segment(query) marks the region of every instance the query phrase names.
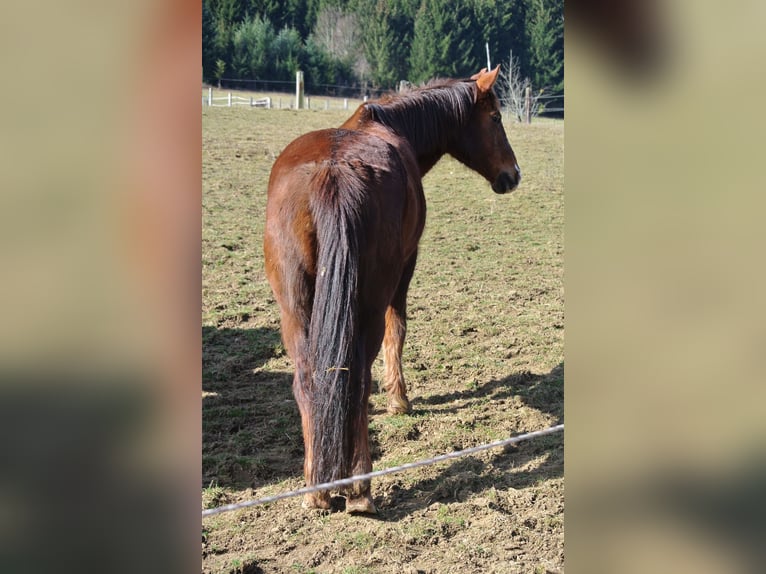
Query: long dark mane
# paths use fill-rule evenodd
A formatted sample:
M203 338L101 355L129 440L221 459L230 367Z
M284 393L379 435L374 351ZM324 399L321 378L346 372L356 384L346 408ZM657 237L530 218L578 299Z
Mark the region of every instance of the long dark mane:
M410 90L402 94L384 96L379 100L364 105L370 119L384 125L408 140L415 150L434 150L441 149L468 123L476 95L476 83L468 80L433 80L424 86Z

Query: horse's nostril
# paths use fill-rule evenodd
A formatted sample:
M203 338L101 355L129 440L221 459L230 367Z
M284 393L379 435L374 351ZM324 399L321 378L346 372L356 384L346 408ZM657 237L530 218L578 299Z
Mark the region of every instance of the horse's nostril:
M519 178L509 171L503 171L498 176L492 186L493 191L497 193L505 193L513 190L518 186Z

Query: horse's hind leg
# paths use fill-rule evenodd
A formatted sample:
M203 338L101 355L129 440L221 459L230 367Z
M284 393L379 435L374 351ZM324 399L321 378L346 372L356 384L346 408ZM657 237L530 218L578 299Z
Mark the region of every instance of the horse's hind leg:
M295 365L295 371L293 381L293 392L301 417L305 451L304 466L305 483L310 486L314 458L312 450L313 440L311 418L311 399L309 392L311 381L311 374L307 359L307 345L306 327L300 319L301 313L295 314L283 309L281 322L283 338L287 350ZM304 495L302 507L307 508L330 509L330 495L326 492L317 492Z
M361 322L359 335L361 344L360 351L364 367L360 371L360 379L354 386L352 393L352 413L350 433L352 441L352 455L350 469L351 476L372 472L372 463L369 442L369 423L368 406L372 383L372 365L380 349L385 329L385 317L383 311L387 297L382 293L375 293L380 298L372 303L368 298L368 305L362 305L360 310ZM354 482L346 491L346 511L373 514L377 512L371 495L370 480Z
M400 281L391 303L387 310L385 320L385 334L383 342L385 368L384 387L388 394L388 413L393 414L405 414L411 412L411 404L407 397L402 365L402 358L403 346L406 333L406 298L410 282L414 272L417 254L415 252L405 265Z
M371 362L365 356L365 364L361 374L361 379L352 394L352 417L351 421L352 453L350 475L366 474L372 471L371 453L369 446L369 430L368 405L372 379L371 372ZM377 512L370 492L370 480L356 482L346 489L346 511L373 514ZM373 341L375 350L379 349L383 326L383 322L381 318L377 337L377 342ZM373 359L377 353L372 354ZM370 340L366 337L368 344Z
M362 385L362 395L359 408L354 410L353 425L353 440L354 444L351 469L351 475L365 474L372 471L371 453L369 448L368 419L368 404L371 381L371 375L370 368L366 368ZM369 480L356 482L346 490L346 511L373 514L377 512L372 499Z
M290 265L284 262L290 261L289 257L276 257L277 250L273 248L274 243L267 234L266 241L267 265L265 270L280 308L282 338L288 354L294 363L293 393L301 416L305 452L304 465L304 473L307 485L310 485L314 458L311 445L313 445L311 399L310 393L311 383L311 375L308 357L308 328L311 312L313 290L308 277L299 265ZM302 507L325 509L330 508L330 495L326 492L305 494Z
M311 400L306 391L310 375L309 370L296 368L293 385L293 391L301 416L305 452L304 463L304 474L307 486L311 486L311 479L313 467L314 455L312 449L313 439L311 419ZM330 509L330 496L327 490L305 494L301 506L306 509Z

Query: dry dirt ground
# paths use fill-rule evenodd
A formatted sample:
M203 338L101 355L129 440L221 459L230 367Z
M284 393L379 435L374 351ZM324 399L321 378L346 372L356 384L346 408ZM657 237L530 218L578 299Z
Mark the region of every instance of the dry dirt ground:
M525 176L520 188L508 196L495 196L486 181L447 157L423 181L430 211L409 299L409 327L403 364L415 412L407 417L386 415L384 393L373 391L370 431L375 471L563 422L563 122L547 119L523 126L506 120L509 136ZM520 444L373 480L372 490L379 513L376 517L301 510L299 497L206 518L202 530L202 568L204 573L470 573L563 572L564 542L563 434L558 433ZM262 247L266 183L273 160L289 141L308 130L339 125L350 112L270 110L244 108L203 109L203 446L202 507L208 508L303 487L302 466L303 450L297 409L291 394L291 365L280 342L278 312L263 272ZM379 359L373 377L383 374Z

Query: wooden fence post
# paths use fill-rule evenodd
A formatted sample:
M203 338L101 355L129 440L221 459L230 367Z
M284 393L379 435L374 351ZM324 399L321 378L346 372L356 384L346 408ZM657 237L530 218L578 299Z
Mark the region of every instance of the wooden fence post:
M525 90L525 120L527 124L531 124L531 87L527 86Z
M348 98L344 98L343 109L346 110L348 109Z
M296 109L303 109L304 105L304 77L302 71L298 70L296 73Z
M232 96L230 91L228 94L228 107L231 107L232 105Z
M212 87L209 87L208 94L208 106L212 106Z

